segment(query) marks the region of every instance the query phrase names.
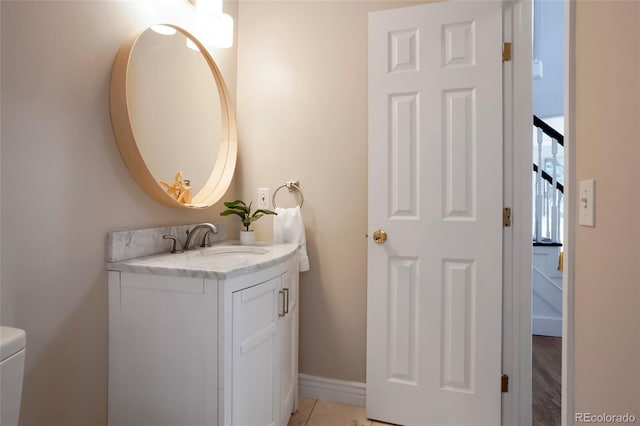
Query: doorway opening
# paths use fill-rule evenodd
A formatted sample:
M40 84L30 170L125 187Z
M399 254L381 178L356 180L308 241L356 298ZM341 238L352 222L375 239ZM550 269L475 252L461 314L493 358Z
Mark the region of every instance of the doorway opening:
M532 222L532 281L531 285L532 339L532 425L554 426L561 424L562 376L563 262L565 200L564 181L565 166L564 143L564 64L565 6L564 1L533 0L533 61L532 65L533 113Z

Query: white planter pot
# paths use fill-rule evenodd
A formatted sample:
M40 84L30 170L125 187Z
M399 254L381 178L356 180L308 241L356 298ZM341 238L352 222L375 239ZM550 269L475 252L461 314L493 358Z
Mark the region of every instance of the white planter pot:
M255 243L255 235L254 231L240 231L240 244L245 245L250 245Z

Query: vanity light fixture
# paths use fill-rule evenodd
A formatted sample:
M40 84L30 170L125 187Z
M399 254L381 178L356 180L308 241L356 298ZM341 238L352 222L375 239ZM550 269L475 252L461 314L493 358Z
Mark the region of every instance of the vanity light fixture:
M197 24L200 28L203 40L205 44L209 44L213 47L224 48L230 48L233 44L233 19L230 15L223 13L223 0L195 0L195 7Z

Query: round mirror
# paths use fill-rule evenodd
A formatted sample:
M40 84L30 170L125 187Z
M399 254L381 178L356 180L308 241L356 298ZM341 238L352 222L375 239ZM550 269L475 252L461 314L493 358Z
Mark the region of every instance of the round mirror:
M161 27L148 28L133 35L121 48L114 63L112 74L110 100L112 123L119 150L129 170L137 182L151 197L165 205L196 208L209 207L220 199L229 186L234 171L237 151L235 119L224 80L214 61L200 42L183 29L168 24Z

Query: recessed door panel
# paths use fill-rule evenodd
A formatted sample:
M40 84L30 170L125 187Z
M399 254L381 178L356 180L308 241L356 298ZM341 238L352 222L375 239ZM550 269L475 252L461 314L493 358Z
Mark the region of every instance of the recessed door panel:
M419 189L417 171L418 173L418 157L417 142L419 135L418 121L419 97L415 92L406 94L394 94L389 97L390 129L388 152L390 177L389 186L390 203L389 208L389 217L409 219L418 217L418 193Z
M388 67L390 73L398 72L415 71L419 70L419 53L418 44L419 36L417 27L412 29L406 29L395 31L389 33L389 52Z
M389 341L388 352L388 380L410 384L417 384L418 339L420 317L418 301L418 258L391 258L389 262L389 269L390 273L388 295L388 337Z
M441 324L441 387L445 390L473 392L473 380L475 376L475 314L476 310L475 289L475 275L474 262L467 260L453 260L447 259L443 261L442 304L443 313Z
M444 198L443 202L444 210L443 215L446 220L473 220L475 215L476 183L476 134L475 93L474 89L443 90L444 133L443 138L443 188Z

